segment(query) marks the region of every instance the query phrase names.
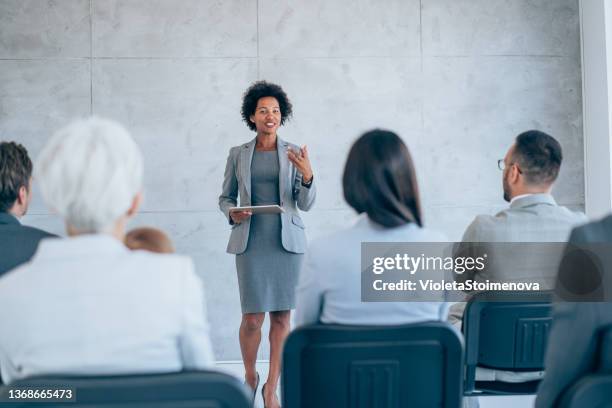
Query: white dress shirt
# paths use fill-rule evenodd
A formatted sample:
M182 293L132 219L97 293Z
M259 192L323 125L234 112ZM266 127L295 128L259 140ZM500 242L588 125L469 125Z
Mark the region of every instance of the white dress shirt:
M366 216L362 214L354 225L325 238L316 240L310 244L298 284L295 317L295 325L299 326L315 322L362 325L394 325L436 320L442 321L446 320L449 304L444 302L361 302L361 242L446 242L445 237L441 234L410 224L393 228L386 228L372 221Z
M2 379L6 383L21 378L38 375L73 374L100 375L168 372L211 367L214 362L205 310L202 282L194 272L191 258L175 255L164 255L141 251L130 251L110 235L96 234L63 239L44 239L31 261L0 278L0 365Z
M510 205L517 200L521 200L521 199L535 194L533 193L528 193L524 194L518 195L512 198L511 199L509 203Z

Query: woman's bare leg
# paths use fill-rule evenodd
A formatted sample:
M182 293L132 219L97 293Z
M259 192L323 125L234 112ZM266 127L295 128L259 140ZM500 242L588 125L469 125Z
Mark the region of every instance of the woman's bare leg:
M277 408L280 406L276 394L280 373L280 369L282 353L284 342L290 330L290 310L280 311L270 312L270 331L269 335L270 347L270 365L269 372L266 384L265 394L266 408Z
M255 387L257 379L256 370L256 364L257 354L261 339L261 328L264 322L265 314L263 313L247 313L242 315L242 319L240 327L239 336L240 345L245 371L245 380L253 389Z

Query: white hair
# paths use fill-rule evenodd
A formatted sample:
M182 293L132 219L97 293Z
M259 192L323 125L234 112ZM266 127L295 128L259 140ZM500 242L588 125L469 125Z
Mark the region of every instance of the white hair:
M61 215L69 226L80 232L109 232L120 218L126 214L142 187L143 169L143 158L139 148L126 129L116 122L94 117L76 121L56 132L48 141L39 156L35 168L35 175L45 202Z

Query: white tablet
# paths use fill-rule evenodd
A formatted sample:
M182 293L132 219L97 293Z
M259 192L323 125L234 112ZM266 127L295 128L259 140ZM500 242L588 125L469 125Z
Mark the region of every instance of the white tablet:
M277 205L263 205L259 206L253 206L235 207L231 207L229 210L230 214L231 212L246 211L250 211L254 214L269 214L284 213L284 209Z

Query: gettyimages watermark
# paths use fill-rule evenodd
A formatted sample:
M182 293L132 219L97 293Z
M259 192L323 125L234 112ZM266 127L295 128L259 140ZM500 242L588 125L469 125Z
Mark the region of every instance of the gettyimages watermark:
M371 242L361 245L361 300L365 302L377 302L462 301L475 292L488 292L499 293L504 301L508 301L508 294L516 295L516 301L521 300L521 294L549 292L559 301L612 301L612 244L605 243L589 244L543 243L465 243L395 243Z

